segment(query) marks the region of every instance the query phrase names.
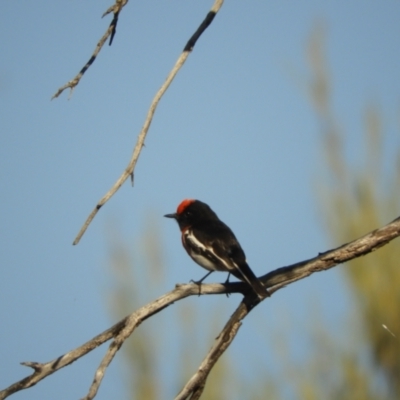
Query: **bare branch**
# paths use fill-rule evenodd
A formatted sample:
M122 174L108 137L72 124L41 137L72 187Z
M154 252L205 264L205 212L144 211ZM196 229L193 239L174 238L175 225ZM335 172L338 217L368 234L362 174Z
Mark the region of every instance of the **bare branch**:
M250 293L244 297L244 298L240 304L228 321L216 339L214 344L202 362L197 370L174 400L192 399L191 400L200 398L205 386L206 380L211 370L220 357L233 341L241 325L241 320L245 318L248 314L256 305L260 303L260 299L254 293Z
M319 254L317 257L307 260L285 267L280 268L260 277L260 280L267 285L268 289L271 294L289 283L291 283L307 277L315 272L327 270L339 264L341 264L374 251L385 245L400 235L400 216L390 223L381 228L375 230L358 239L343 245L335 249Z
M182 285L175 288L175 289L141 308L102 333L75 349L51 361L45 363L31 362L24 362L21 364L33 368L34 372L29 376L17 382L0 392L0 400L4 399L15 392L31 387L46 377L60 369L70 364L114 337L115 339L110 346L108 352L112 353L113 346L122 338L126 339L141 322L160 311L174 302L185 297L198 294L198 288L194 285ZM100 375L105 370L103 360L98 370Z
M105 373L106 369L113 359L115 355L122 345L126 339L130 336L133 331L141 322L137 315L139 313L132 313L126 320L126 324L124 328L119 332L113 341L110 345L108 350L102 360L95 374L94 379L87 395L81 400L92 400L96 395L101 383Z
M112 12L115 14L108 28L102 37L97 44L95 49L92 55L89 60L76 76L74 78L58 89L56 93L52 96L51 100L58 97L65 89L70 88L70 93L68 98L71 97L74 89L79 83L82 77L95 60L98 54L102 48L109 36L110 38L109 45L111 45L116 32L116 28L118 21L119 13L129 0L116 0L115 4L108 8L108 10L104 13L102 17Z
M233 340L241 326L241 322L254 307L261 302L248 285L242 282L224 284L188 284L176 285L175 289L139 309L110 328L98 335L81 346L47 363L27 362L21 363L35 370L31 375L13 384L0 392L0 400L4 399L15 392L28 388L60 369L70 364L107 341L114 338L98 368L88 394L85 399L93 399L97 392L105 373L106 369L123 343L143 321L177 301L189 296L202 294L204 295L234 293L241 293L245 296L240 304L218 336L214 344L197 371L179 393L176 399L195 399L200 397L211 369ZM272 294L293 282L304 278L315 272L327 270L337 265L367 254L385 245L400 235L400 217L385 226L375 230L360 238L329 251L322 253L314 258L275 270L259 278Z
M216 0L211 10L207 15L205 19L195 33L188 42L165 81L155 96L151 104L143 126L139 134L133 153L129 162L122 174L107 193L103 196L89 215L72 244L74 245L78 244L83 235L101 207L116 193L129 176L133 177L133 172L143 146L154 115L155 111L160 100L168 88L178 72L185 62L199 37L210 24L221 7L223 3L223 0Z
M47 363L27 362L20 363L23 365L33 368L34 372L29 376L13 384L0 392L0 400L4 399L10 395L21 390L29 388L48 376L60 369L70 364L91 351L99 346L113 337L122 329L125 324L126 318L119 322L112 327L75 349Z
M315 272L323 271L331 268L336 265L367 254L383 246L400 235L400 217L384 227L376 230L354 241L327 252L321 254L314 258L272 271L260 278L267 288L271 295L278 290L294 282L304 278ZM211 349L197 370L177 396L175 400L194 399L198 399L201 395L204 389L209 373L219 358L232 342L237 332L241 325L241 322L248 314L260 301L254 293L249 292L244 298L239 306L220 333ZM243 283L238 284L234 283L229 286L228 291L232 285L243 285Z

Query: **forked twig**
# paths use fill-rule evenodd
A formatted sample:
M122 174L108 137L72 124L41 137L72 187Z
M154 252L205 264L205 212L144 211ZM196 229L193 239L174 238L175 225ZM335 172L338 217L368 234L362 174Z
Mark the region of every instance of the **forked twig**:
M216 0L209 13L199 27L186 44L182 53L179 57L174 66L159 90L156 94L151 104L143 126L140 132L130 160L126 168L108 192L103 196L89 215L76 237L72 245L77 245L83 235L101 207L112 197L129 177L133 180L133 173L141 151L155 112L157 105L180 69L183 65L202 33L206 30L223 4L223 0Z
M4 399L15 392L28 388L60 369L70 364L107 341L114 338L95 373L93 382L85 399L93 399L97 392L108 366L123 343L143 321L167 307L171 304L186 297L199 294L199 288L195 283L191 284L177 285L175 289L152 302L142 307L110 328L98 335L81 346L47 363L27 362L21 364L35 369L33 373L27 377L13 384L0 392L0 400ZM309 276L313 273L327 270L337 265L367 254L387 244L392 240L400 236L400 217L385 226L373 231L362 237L332 250L320 254L316 257L288 266L277 269L259 278L271 294L294 282ZM232 293L241 293L245 296L242 301L222 330L211 349L204 359L197 371L177 395L177 399L196 399L201 396L209 373L219 358L232 342L241 326L241 322L260 301L246 283L239 282L224 284L201 284L201 295Z
M104 34L97 44L95 49L92 55L89 60L76 76L74 78L58 89L56 93L52 96L51 100L58 97L65 89L70 88L70 93L68 99L72 96L73 91L80 81L82 77L95 60L98 54L102 48L109 36L110 38L109 45L111 45L116 32L116 27L118 22L119 14L122 9L127 3L130 0L116 0L115 4L110 7L103 15L102 17L112 12L115 14L109 26Z

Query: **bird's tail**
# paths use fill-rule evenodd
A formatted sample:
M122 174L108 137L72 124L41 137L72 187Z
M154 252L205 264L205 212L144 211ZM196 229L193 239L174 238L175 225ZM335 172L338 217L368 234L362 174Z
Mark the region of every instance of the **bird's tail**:
M246 282L252 287L253 291L257 294L260 299L263 299L270 296L270 294L267 289L263 286L259 279L258 279L250 268L247 263L244 263L239 266L237 266L240 276L238 276L240 279Z

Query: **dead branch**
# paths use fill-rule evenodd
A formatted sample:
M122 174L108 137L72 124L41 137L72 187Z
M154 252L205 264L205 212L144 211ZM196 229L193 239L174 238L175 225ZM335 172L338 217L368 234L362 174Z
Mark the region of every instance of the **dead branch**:
M192 399L190 400L199 399L205 387L207 378L213 367L220 357L233 341L241 325L241 322L256 305L260 303L260 299L254 293L250 293L245 296L240 304L228 321L216 339L214 344L202 362L194 375L189 380L174 400Z
M201 395L205 386L208 375L219 358L229 346L235 337L241 325L241 322L260 301L246 284L241 282L224 284L203 284L199 287L195 283L178 285L171 291L139 309L113 326L77 348L47 363L29 362L21 364L33 368L34 372L27 377L13 384L0 392L0 400L4 399L14 393L32 386L58 370L70 364L107 341L114 338L109 347L95 374L93 382L85 399L94 399L108 366L124 342L143 321L177 301L192 295L199 295L200 290L202 295L236 293L242 293L244 297L237 309L232 315L216 339L214 344L200 365L196 372L178 394L176 399L198 399ZM320 254L314 258L274 270L260 278L271 294L294 282L309 276L313 273L327 270L337 265L367 254L387 244L400 235L400 217L385 226L375 230L360 238L329 251Z
M317 257L275 270L261 277L260 280L264 283L271 295L289 284L304 278L315 272L325 271L335 266L367 254L387 244L400 235L400 217L382 228L375 230L360 238L337 248L320 254ZM239 306L221 331L211 349L197 370L177 396L175 400L193 399L198 399L201 395L204 389L209 373L219 358L229 346L241 325L241 322L248 314L260 301L255 294L250 291L243 299ZM242 283L234 283L228 286L232 293L231 285L242 285Z
M106 12L101 16L103 17L107 15L112 12L115 14L109 26L106 31L97 44L95 49L92 55L88 61L80 71L74 78L58 89L56 93L52 96L51 100L58 97L65 89L70 88L70 93L68 98L71 98L74 88L79 84L80 80L84 74L94 62L98 54L101 50L108 37L110 37L109 45L111 46L114 37L116 32L116 27L118 22L119 14L122 9L127 3L130 0L116 0L114 5L108 8Z
M77 245L83 235L101 207L114 195L126 180L130 177L133 183L133 177L134 169L138 160L154 115L155 111L160 100L185 62L200 36L212 22L216 14L222 6L224 0L215 0L214 4L204 20L199 27L186 44L182 53L179 57L174 66L159 90L156 94L151 104L143 126L140 132L130 160L126 168L108 192L103 196L89 215L76 237L72 245Z

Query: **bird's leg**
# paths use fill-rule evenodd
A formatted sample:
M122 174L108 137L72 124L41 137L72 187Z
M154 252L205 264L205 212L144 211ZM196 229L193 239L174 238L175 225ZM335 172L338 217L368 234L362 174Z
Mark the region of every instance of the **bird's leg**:
M191 280L190 282L200 285L212 272L213 272L215 271L211 271L209 272L201 279L197 281Z
M224 284L228 284L229 282L229 280L231 273L228 273L228 276L225 282L224 283ZM230 293L229 294L227 291L226 296L229 297Z
M192 282L199 286L199 297L201 294L201 283L213 272L215 271L211 271L209 272L201 279L197 281L192 280L189 282Z
M228 284L229 282L229 280L231 273L228 273L228 276L224 284Z

